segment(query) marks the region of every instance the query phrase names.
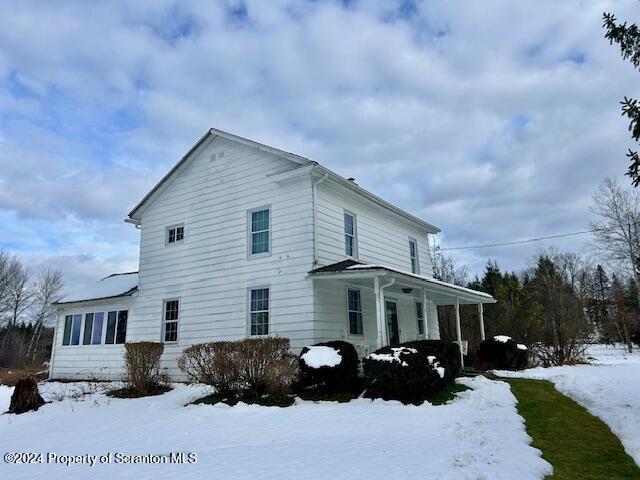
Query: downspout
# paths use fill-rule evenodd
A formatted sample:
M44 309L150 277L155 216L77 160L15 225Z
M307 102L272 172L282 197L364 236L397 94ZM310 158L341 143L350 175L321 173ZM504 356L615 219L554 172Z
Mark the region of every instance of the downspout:
M328 173L325 173L323 177L316 181L312 183L312 201L313 213L312 217L313 225L313 265L317 265L319 261L318 250L317 220L317 191L316 186L323 182L328 177Z

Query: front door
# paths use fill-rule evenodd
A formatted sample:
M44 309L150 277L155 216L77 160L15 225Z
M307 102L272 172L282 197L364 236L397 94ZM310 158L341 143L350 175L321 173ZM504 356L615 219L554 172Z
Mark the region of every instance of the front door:
M386 316L388 337L390 345L398 345L400 342L400 335L398 323L398 317L397 302L394 300L390 300L385 300L386 310Z

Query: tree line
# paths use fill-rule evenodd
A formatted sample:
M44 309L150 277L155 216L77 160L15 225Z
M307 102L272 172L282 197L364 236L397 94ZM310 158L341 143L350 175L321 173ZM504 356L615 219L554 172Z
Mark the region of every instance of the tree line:
M529 267L519 273L503 271L495 261L488 262L482 275L469 281L467 269L457 266L452 258L445 255L435 246L431 250L436 278L492 294L498 303L484 305L484 322L487 335L508 335L529 346L535 359L542 365L559 365L575 362L584 358L586 346L591 342L623 343L630 352L640 341L640 201L637 190L623 188L613 179L604 179L593 196L591 229L594 237L589 245L590 256L561 252L553 248L541 250L530 259ZM479 342L478 318L475 306L462 306L462 321L463 337L470 341L470 351L475 351ZM452 310L440 306L441 332L444 337L455 338Z
M51 348L52 332L51 326L56 318L53 303L60 298L63 290L63 276L61 270L45 269L34 275L18 257L0 249L0 367L20 367L48 360Z

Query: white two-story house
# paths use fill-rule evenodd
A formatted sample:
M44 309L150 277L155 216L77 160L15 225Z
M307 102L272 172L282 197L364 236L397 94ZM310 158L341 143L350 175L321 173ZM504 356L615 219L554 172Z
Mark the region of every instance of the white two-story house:
M354 343L362 356L381 346L419 338L440 338L436 305L477 304L482 325L482 304L495 302L489 295L433 279L427 237L440 229L396 207L314 161L212 128L193 147L128 214L127 222L140 231L139 272L112 275L57 302L58 313L50 369L50 378L117 378L122 374L124 342L155 341L166 343L161 365L175 378L181 378L176 362L183 350L192 344L257 336L289 337L293 351L318 342L339 339Z

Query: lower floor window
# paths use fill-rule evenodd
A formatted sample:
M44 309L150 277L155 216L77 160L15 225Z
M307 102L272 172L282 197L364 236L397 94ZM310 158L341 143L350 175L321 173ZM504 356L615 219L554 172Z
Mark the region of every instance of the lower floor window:
M128 311L126 310L122 310L120 311L110 311L107 315L107 324L105 340L105 344L124 344L126 340L126 334Z
M102 343L103 335L103 331L105 333L104 340L104 344L124 344L126 340L126 335L128 310L121 310L119 311L111 311L106 313L106 329L105 326L105 312L95 312L80 314L66 315L63 334L63 345L79 345L82 340L82 345L98 345Z
M250 293L250 331L251 335L269 335L269 288L261 288L259 289L252 289Z
M416 315L419 335L424 335L424 322L423 309L422 302L417 302L415 303L416 309Z
M164 342L176 342L178 334L179 308L179 300L168 300L164 302Z
M351 288L350 287L347 291L348 308L349 326L349 333L352 335L362 335L363 333L362 311L361 302L360 290Z
M76 314L74 315L66 315L63 336L63 345L79 345L80 341L80 336L82 320L82 314Z

